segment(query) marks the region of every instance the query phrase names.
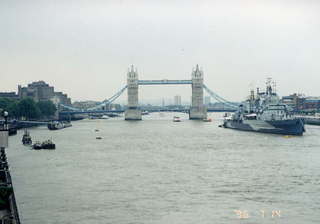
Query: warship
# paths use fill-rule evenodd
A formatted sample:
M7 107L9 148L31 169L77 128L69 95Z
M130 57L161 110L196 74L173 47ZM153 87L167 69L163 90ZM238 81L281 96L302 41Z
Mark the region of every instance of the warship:
M225 116L222 127L246 131L260 132L267 133L289 135L303 135L305 130L303 121L299 118L294 117L289 107L281 102L275 90L275 84L271 85L271 79L268 79L266 83L266 88L265 92L261 92L257 89L256 97L253 90L251 90L250 98L243 103L239 105L239 109L235 113L230 116Z

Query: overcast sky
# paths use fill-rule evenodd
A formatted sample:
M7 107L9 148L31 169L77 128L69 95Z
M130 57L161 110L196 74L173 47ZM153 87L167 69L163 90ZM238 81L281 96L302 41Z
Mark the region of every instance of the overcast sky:
M283 95L297 92L315 96L320 94L320 0L213 0L209 1L167 0L156 1L150 0L141 1L129 0L82 0L0 0L0 91L16 91L18 84L26 85L32 81L43 80L54 86L56 90L66 92L73 100L102 100L109 97L126 84L126 72L129 65L133 64L138 67L139 79L190 79L192 68L198 63L204 70L205 84L218 94L230 100L241 100L248 95L250 88L258 86L264 87L264 82L268 76L277 81L278 94ZM190 86L141 86L140 91L140 99L171 98L177 94L182 95L183 100L190 99L191 91Z

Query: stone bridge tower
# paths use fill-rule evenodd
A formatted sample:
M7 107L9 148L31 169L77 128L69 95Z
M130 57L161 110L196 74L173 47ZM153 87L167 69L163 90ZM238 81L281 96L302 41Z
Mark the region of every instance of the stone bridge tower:
M204 104L203 101L203 71L200 70L198 65L197 65L195 70L193 70L192 75L192 101L190 110L189 115L189 119L198 120L202 120L207 118L207 109Z
M132 65L127 74L127 85L128 101L127 108L125 112L125 120L142 120L141 111L139 108L138 95L138 86L139 88L138 81L138 74L136 69L134 69L133 65Z

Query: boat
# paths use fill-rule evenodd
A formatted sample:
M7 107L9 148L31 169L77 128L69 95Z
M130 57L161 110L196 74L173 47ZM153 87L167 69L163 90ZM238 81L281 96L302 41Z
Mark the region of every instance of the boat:
M49 130L57 130L69 127L73 126L72 125L70 122L64 121L51 121L47 126Z
M205 122L212 122L212 119L210 118L206 118L202 120Z
M87 117L91 120L98 119L100 119L100 116L94 115L89 115L89 117Z
M24 145L32 145L32 140L30 135L28 131L26 130L28 129L25 129L22 139L23 146Z
M48 140L44 141L41 145L42 149L55 149L55 145L51 140Z
M99 136L95 138L99 140L103 138Z
M116 113L107 113L105 114L109 117L119 117L120 115Z
M149 115L149 112L147 111L142 111L141 114L144 115Z
M96 119L109 119L109 116L108 115L104 115L98 114L100 115L91 115L90 114L89 119L93 120Z
M267 133L289 135L303 135L305 130L303 121L299 118L294 117L289 107L281 102L278 96L271 86L271 79L268 79L266 88L266 92L259 92L259 89L257 89L257 93L254 97L254 91L251 91L250 97L244 104L240 104L239 109L235 113L230 116L224 116L223 127L245 131L249 131Z
M181 122L181 121L180 117L176 116L173 117L173 122Z
M61 122L63 123L64 128L71 127L72 126L71 122L65 121Z
M43 141L42 143L38 141L35 144L34 143L32 148L36 150L47 149L55 149L55 144L50 140L45 140L47 141Z
M38 150L42 149L42 143L38 141L34 143L32 147L33 149Z

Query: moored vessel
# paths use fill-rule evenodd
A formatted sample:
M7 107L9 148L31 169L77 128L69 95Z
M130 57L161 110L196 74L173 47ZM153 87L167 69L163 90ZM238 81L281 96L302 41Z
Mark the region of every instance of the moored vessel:
M181 121L180 117L176 116L173 117L173 122L181 122Z
M294 117L290 111L287 105L281 103L279 97L273 90L271 86L271 81L270 78L267 82L266 92L260 92L257 89L257 94L255 97L253 91L252 91L249 99L245 103L240 105L238 111L233 114L224 118L223 127L228 128L246 131L250 131L267 133L289 135L302 135L305 130L303 121L299 118Z
M48 124L47 126L49 130L57 130L65 128L70 127L72 126L71 122L63 121L53 121L49 123Z

